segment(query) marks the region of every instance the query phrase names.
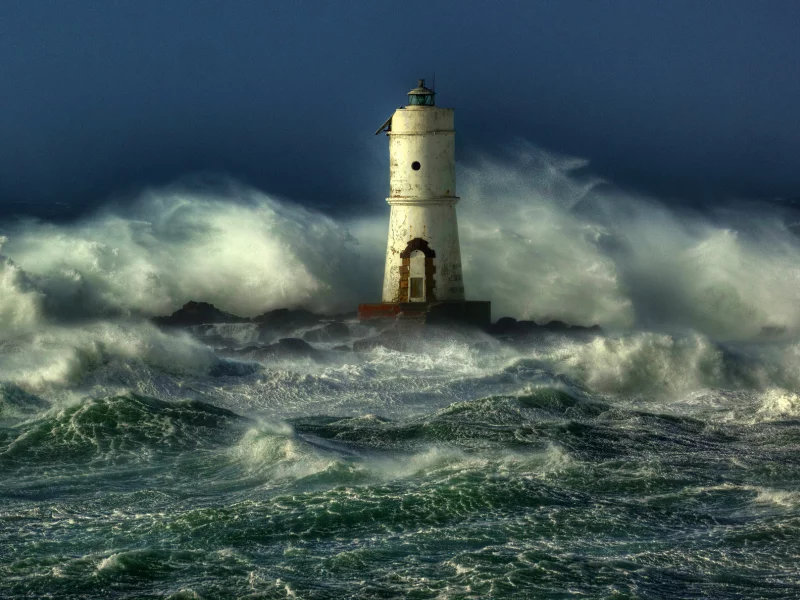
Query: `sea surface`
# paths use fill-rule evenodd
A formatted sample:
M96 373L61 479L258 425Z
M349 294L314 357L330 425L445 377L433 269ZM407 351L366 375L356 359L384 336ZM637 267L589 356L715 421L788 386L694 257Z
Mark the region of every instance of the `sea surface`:
M252 324L219 325L187 331L161 331L143 319L106 320L47 326L0 341L0 598L795 598L800 597L800 395L800 344L793 340L719 343L704 335L634 331L581 334L547 333L503 341L484 334L433 330L409 352L379 347L359 353L333 347L375 334L369 326L350 321L348 340L314 342L311 355L230 353L308 331L267 332Z
M151 320L196 299L233 315L256 316L285 306L334 316L379 298L389 209L380 201L338 218L230 180L222 186L185 181L121 196L71 221L6 220L0 224L0 598L130 599L337 598L800 598L800 211L795 203L749 199L702 207L643 197L592 175L587 160L552 154L524 142L459 166L459 235L467 296L492 302L493 316L601 327L592 332L542 332L502 339L482 333L428 329L411 344L368 345L378 326L349 321L343 326L236 323L162 331ZM303 336L311 346L277 341Z

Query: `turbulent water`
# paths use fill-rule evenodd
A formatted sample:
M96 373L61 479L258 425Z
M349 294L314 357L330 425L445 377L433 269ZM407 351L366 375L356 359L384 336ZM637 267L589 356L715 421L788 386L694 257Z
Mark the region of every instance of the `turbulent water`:
M319 310L351 309L362 289L379 289L381 223L341 222L251 192L237 200L173 190L149 191L130 208L113 208L77 224L10 223L6 225L0 279L0 597L108 598L568 598L797 598L800 594L800 297L799 246L783 220L742 212L724 218L677 214L650 202L607 196L569 174L581 164L552 159L549 180L530 154L515 171L489 164L466 174L462 226L467 287L472 297L493 299L495 314L603 325L604 333L532 335L508 341L477 332L432 331L409 352L379 347L360 353L333 348L375 334L371 326L349 321L350 338L313 343L314 355L234 354L230 350L306 334L306 330L270 331L245 322L181 331L159 331L145 317L169 312L190 298L212 301L224 310L249 315L278 306L303 304ZM518 170L533 167L546 185L532 188Z

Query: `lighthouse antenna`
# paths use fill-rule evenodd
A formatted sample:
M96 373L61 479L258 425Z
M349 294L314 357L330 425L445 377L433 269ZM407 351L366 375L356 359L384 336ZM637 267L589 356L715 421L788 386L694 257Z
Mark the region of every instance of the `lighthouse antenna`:
M431 90L435 92L435 85L436 81L435 70L433 73L432 86Z

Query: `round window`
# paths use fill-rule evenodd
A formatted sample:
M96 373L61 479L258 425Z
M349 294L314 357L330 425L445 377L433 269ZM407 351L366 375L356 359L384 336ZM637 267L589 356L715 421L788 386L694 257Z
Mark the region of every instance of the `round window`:
M412 166L412 169L416 171L420 170L421 166L419 162L418 161L414 161L411 166Z

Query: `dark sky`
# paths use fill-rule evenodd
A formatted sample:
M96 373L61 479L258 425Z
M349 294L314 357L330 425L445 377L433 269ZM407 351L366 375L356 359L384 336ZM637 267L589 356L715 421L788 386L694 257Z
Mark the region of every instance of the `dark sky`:
M385 139L372 133L401 104L418 77L436 75L438 104L456 107L459 158L467 161L483 152L502 153L519 137L549 150L590 158L592 171L620 185L678 201L721 201L728 197L800 198L800 1L547 1L355 2L149 0L44 2L1 0L0 9L0 214L21 213L66 218L143 185L166 183L194 173L227 174L269 192L332 211L382 210L388 171Z

